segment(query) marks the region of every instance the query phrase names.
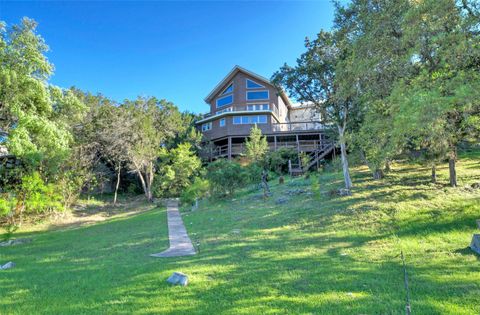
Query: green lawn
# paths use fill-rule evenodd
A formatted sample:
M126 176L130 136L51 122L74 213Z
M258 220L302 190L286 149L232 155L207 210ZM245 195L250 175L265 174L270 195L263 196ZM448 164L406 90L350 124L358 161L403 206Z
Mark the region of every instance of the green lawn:
M477 233L475 220L480 218L480 191L463 187L480 180L480 156L478 152L463 155L458 165L459 189L429 184L429 170L415 165L393 165L394 171L381 181L373 181L365 167L353 169L354 192L351 197L329 196L328 191L342 186L341 173L325 173L320 176L320 192L313 183L316 179L294 179L281 186L273 184L274 196L264 203L259 192L251 189L239 192L235 198L216 203L204 202L196 212L184 211L184 221L194 242L199 244L200 254L190 257L157 259L147 256L168 247L165 209L157 209L133 216L70 230L46 232L20 232L17 237L29 236L34 238L33 243L0 249L0 262L15 261L17 268L0 272L0 314L109 314L286 314L405 314L405 293L400 251L406 255L413 314L480 314L480 259L467 248L473 233ZM186 287L171 287L164 281L174 270L189 274L190 284ZM277 205L275 201L288 190L303 189L313 193L294 196L285 204ZM444 164L439 172L439 181L446 184L448 169Z

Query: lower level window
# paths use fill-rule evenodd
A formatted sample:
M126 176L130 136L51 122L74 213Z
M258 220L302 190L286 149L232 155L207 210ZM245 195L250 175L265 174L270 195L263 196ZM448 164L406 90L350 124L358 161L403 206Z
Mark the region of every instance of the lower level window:
M207 131L212 129L212 122L207 123L203 124L202 125L202 131Z
M234 116L233 119L233 124L262 124L267 123L267 116L265 115L253 115L249 116Z
M225 125L225 121L226 123L225 118L221 118L223 119L220 119L219 123L220 127L224 127Z

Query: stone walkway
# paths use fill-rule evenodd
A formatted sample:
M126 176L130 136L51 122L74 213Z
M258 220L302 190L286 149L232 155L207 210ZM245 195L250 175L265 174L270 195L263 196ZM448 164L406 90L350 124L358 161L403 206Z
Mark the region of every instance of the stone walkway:
M196 252L188 235L180 214L178 208L178 201L174 200L167 201L167 215L168 221L169 239L170 247L166 250L162 252L149 255L155 257L177 257L182 256L195 255Z

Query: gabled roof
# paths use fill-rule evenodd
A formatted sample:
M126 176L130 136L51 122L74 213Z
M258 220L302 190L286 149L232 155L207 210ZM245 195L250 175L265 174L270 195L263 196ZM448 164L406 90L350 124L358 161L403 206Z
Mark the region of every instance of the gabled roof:
M272 82L266 78L257 74L237 65L236 65L215 87L210 93L204 100L208 103L220 92L223 86L224 86L232 80L234 76L240 72L244 73L254 78L259 81L273 86ZM288 97L283 90L278 93L282 98L287 106L290 107L291 103Z

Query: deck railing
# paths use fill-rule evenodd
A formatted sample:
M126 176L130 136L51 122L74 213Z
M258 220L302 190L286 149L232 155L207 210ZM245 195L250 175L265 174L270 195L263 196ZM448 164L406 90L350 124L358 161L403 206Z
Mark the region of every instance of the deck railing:
M313 140L299 140L298 142L294 141L285 141L269 142L268 144L270 151L275 151L281 148L291 148L300 151L308 152L312 152L316 150L323 149L332 143L327 141ZM211 153L212 158L224 157L228 157L229 153L228 144L220 146L216 146ZM230 155L240 155L245 153L245 143L235 144L231 144L231 150Z
M315 121L311 121L309 122L299 122L277 123L273 123L272 126L272 131L275 132L280 132L299 131L320 130L326 129L325 128L325 127L321 122Z

